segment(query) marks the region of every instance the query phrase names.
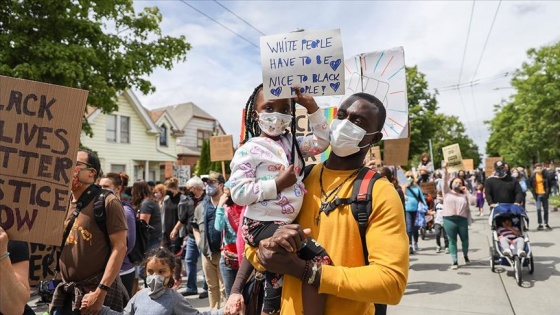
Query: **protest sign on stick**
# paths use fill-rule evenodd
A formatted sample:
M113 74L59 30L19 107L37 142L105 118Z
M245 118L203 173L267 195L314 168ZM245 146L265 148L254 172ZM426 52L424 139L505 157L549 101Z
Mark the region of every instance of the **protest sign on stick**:
M64 221L70 196L70 189L81 132L82 121L88 95L87 91L37 82L0 76L0 175L0 224L7 232L10 239L50 245L60 245L62 238Z
M290 98L295 96L294 86L299 87L302 93L318 96L339 95L345 94L344 60L340 30L306 31L260 37L261 61L263 72L263 89L265 100Z
M503 160L502 157L486 157L485 162L485 176L488 177L494 172L494 163L498 161L502 161Z
M408 161L410 138L405 138L401 139L385 140L384 143L384 151L383 160L386 165L407 165Z
M459 144L453 144L442 148L444 160L447 162L447 169L449 173L457 172L461 170L465 170L460 149Z
M474 170L474 160L472 159L463 159L463 164L465 168L465 170L470 171Z
M383 163L382 162L381 150L379 146L373 146L375 147L371 147L369 151L366 155L364 162L367 165L371 160L375 161L375 165L378 166L379 166Z

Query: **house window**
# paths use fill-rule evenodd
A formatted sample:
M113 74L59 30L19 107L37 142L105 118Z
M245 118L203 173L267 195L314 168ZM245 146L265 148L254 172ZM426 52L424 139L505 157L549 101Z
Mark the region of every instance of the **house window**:
M130 117L114 115L107 115L106 140L109 142L130 143Z
M111 164L111 172L119 173L122 172L126 172L126 165L116 164Z
M167 128L164 123L160 128L160 146L167 146Z
M106 136L106 140L109 142L116 142L117 140L117 116L115 115L107 115L107 121Z
M202 148L203 142L204 140L208 140L212 134L212 131L208 130L198 130L197 133L197 148Z

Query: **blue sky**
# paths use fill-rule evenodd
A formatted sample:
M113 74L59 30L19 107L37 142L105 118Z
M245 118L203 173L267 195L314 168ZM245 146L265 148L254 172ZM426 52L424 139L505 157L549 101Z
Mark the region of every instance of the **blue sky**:
M525 61L527 49L560 41L560 21L556 15L560 10L560 1L475 1L470 32L466 51L465 46L473 1L217 1L166 1L134 1L137 10L147 6L158 6L163 14L162 30L165 35L184 35L192 46L186 62L178 64L171 70L157 69L149 78L158 90L147 96L135 91L143 105L149 109L192 101L217 118L227 133L233 134L235 143L239 139L240 113L253 89L262 78L258 45L261 32L267 35L286 33L301 28L308 30L341 29L345 58L361 53L383 50L403 45L407 67L417 65L420 71L425 73L431 89L482 79L513 71ZM441 91L437 98L441 112L459 116L471 136L483 151L489 133L483 121L493 118L493 106L514 92L508 88L511 76L502 76L459 90ZM499 9L483 55L483 49L498 5ZM213 21L189 6L195 7L218 22ZM236 32L239 36L229 31L217 22ZM223 6L236 14L239 18L227 10Z

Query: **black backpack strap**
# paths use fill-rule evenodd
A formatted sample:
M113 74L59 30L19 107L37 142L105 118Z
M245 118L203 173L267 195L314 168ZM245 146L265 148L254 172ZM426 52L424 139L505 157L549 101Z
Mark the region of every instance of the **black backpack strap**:
M62 252L68 237L76 219L80 213L83 207L87 206L97 195L99 190L102 189L96 185L90 185L81 195L76 204L76 209L72 212L72 216L66 227L62 240L60 247L60 252ZM54 261L54 256L56 249L54 245L51 251L50 256L47 261L49 265ZM56 272L60 271L59 266L58 259L55 271Z
M101 189L101 191L98 195L94 203L93 212L94 210L94 217L99 229L103 232L107 244L109 249L107 256L107 262L110 256L111 248L111 244L108 232L106 223L107 219L106 212L106 199L109 194L113 194L113 192L109 190L105 189Z
M351 209L354 217L358 223L359 230L362 243L365 264L369 265L368 257L368 253L365 236L370 214L372 211L372 191L374 183L382 176L380 174L368 168L363 168L359 173L354 183L352 195Z

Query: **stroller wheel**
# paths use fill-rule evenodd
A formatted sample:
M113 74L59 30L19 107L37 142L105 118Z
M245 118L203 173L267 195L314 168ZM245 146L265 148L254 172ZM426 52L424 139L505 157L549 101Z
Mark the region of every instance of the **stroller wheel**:
M532 254L531 253L530 257L525 258L529 260L528 269L529 267L529 274L533 274L534 272L534 258Z
M495 265L494 252L493 247L491 247L489 248L490 254L490 263L491 271L494 272L495 272Z
M514 259L514 267L515 277L516 281L519 286L522 286L523 281L522 278L522 268L521 261L519 257L520 256L515 256Z

